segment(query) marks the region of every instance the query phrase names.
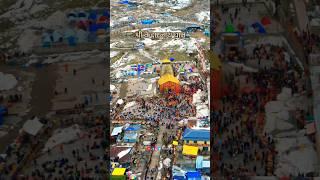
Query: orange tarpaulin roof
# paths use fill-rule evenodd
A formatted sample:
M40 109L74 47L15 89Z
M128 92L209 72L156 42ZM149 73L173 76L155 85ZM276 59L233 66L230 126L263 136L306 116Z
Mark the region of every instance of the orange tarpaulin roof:
M161 85L167 82L172 82L178 84L180 84L180 82L177 78L170 74L166 74L164 75L158 80L158 84Z

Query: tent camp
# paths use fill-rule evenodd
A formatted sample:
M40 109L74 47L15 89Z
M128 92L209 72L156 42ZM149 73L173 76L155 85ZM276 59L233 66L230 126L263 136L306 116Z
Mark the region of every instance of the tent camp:
M26 121L24 125L23 126L23 131L25 131L25 132L34 136L38 134L38 133L41 129L43 126L43 125L36 116L33 120L30 120Z

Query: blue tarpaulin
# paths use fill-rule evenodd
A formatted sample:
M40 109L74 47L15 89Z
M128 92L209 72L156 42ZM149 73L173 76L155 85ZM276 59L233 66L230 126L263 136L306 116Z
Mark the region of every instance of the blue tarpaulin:
M91 32L95 32L99 29L98 28L97 24L93 24L95 23L89 25L89 31Z
M150 20L141 20L141 23L144 24L152 24L156 21L152 19Z
M140 130L141 126L142 125L137 124L135 125L130 125L127 129L126 127L125 131L136 131Z
M106 31L107 27L107 24L105 23L99 23L96 25L98 31L98 29L105 29Z
M108 17L109 18L110 18L110 14L108 10L106 10L108 9L104 10L103 15L104 16Z
M88 19L93 20L95 21L97 18L97 12L94 10L92 10L89 14Z
M8 111L6 110L8 109L2 106L0 106L0 125L2 125L4 120L3 118L5 114L7 114Z
M123 0L118 2L120 3L118 4L129 4L129 1L127 0Z
M196 171L194 172L187 172L186 174L187 180L201 180L201 176L200 172Z
M263 25L258 22L254 23L253 22L252 26L255 30L256 29L258 28L258 32L261 33L265 34L266 32L265 27L264 29Z
M183 176L175 176L174 175L173 180L184 180L187 179Z
M137 140L138 134L135 132L127 132L126 134L125 132L124 138L123 138L125 143L135 143Z

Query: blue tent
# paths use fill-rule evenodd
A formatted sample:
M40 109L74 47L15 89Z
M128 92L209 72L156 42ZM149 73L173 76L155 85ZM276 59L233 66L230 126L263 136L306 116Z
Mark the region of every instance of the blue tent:
M98 23L97 25L96 23L97 30L100 29L105 29L106 30L108 26L107 25L106 23Z
M257 22L253 24L252 23L252 27L255 29L259 28L258 29L258 32L261 33L265 34L266 32L265 27L264 29L263 25L258 22Z
M76 44L76 37L72 36L68 37L67 39L69 46L76 46L77 42Z
M97 12L94 10L92 10L89 14L88 19L91 20L96 21L97 19Z
M196 171L194 172L187 172L186 174L187 180L201 180L201 176L200 172Z
M87 17L87 13L85 12L79 12L78 15L78 17L82 18L86 18Z
M151 19L149 20L141 20L141 23L144 24L151 24L155 23L155 20Z
M99 29L98 28L97 24L93 23L94 24L90 24L89 27L89 32L95 32Z
M129 1L127 0L123 0L118 2L120 4L129 4Z
M2 125L4 120L4 118L3 120L4 115L8 113L8 111L6 107L0 106L0 125Z

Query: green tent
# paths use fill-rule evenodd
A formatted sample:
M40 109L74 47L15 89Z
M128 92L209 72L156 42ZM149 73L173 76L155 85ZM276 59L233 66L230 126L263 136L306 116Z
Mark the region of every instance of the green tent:
M226 24L225 32L228 33L234 33L235 31L235 29L233 25L232 24L228 24L227 26Z

